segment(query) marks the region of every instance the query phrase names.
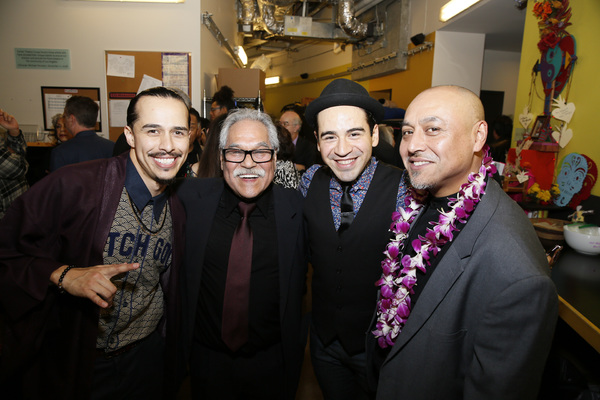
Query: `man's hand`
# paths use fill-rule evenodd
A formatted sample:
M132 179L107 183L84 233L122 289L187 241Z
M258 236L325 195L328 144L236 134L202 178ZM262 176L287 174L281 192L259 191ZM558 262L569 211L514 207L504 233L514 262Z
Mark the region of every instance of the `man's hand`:
M114 276L139 268L139 263L132 264L101 265L84 268L71 268L64 277L62 283L63 289L70 294L75 296L88 298L100 307L105 308L109 307L115 294L117 289L110 279ZM63 265L52 273L50 278L51 282L57 285L61 274L67 266Z
M0 125L9 131L7 132L12 136L16 137L20 134L19 125L16 119L11 115L5 112L4 110L0 109Z

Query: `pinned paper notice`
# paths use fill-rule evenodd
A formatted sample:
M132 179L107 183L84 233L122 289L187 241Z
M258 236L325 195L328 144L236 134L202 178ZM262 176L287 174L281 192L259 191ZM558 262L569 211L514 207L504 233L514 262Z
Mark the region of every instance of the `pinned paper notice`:
M163 86L163 84L161 80L152 77L145 74L144 74L137 93L139 94L142 91L151 88L159 86Z
M124 127L127 125L126 120L127 114L127 110L130 100L109 100L110 118L110 127Z
M108 54L107 59L107 75L110 76L133 78L135 77L135 56L131 56L112 54Z

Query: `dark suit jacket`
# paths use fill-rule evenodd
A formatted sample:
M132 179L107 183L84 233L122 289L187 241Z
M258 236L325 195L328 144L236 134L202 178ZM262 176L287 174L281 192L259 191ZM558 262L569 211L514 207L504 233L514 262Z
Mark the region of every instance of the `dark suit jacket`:
M548 264L543 250L531 225L518 205L507 197L495 181L490 179L484 196L466 225L440 261L420 296L407 322L380 369L377 399L401 398L405 400L458 399L535 399L547 355L549 351L557 317L558 298L553 284L549 277ZM368 350L376 346L372 334L368 334Z
M93 160L112 157L114 145L112 141L97 135L93 130L79 132L75 137L54 148L51 153L50 166L50 171L52 172L63 166Z
M314 164L319 162L319 156L317 148L315 143L305 138L300 136L297 140L292 160L294 163L303 165L307 169Z
M280 316L286 380L286 398L294 399L302 362L306 338L307 326L302 326L301 305L304 292L307 267L306 254L306 246L303 227L302 208L303 199L299 192L274 185L273 194L277 229L280 290ZM221 177L210 179L187 179L182 181L177 192L183 203L187 213L186 236L187 249L182 275L182 303L183 312L180 360L185 364L189 359L197 311L198 295L206 246L220 198L224 188L224 181Z

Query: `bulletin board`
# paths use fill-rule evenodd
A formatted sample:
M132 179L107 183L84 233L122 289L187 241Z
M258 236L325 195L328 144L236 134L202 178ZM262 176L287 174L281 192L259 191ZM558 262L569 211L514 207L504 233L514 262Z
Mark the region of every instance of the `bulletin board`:
M82 96L90 98L95 101L100 108L100 88L69 87L52 87L42 86L41 91L43 108L44 130L49 131L53 129L52 122L52 118L54 115L63 113L65 105L67 99L73 96ZM95 131L102 132L101 113L99 110Z
M109 139L116 141L126 124L124 118L129 100L134 97L141 89L154 86L161 86L176 87L182 90L191 97L191 53L173 52L139 51L105 51L106 84L107 90L109 122Z

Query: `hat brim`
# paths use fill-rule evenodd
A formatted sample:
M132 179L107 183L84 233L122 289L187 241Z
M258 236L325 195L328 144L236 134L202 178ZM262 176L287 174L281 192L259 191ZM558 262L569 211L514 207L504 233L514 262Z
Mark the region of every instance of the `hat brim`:
M377 100L369 96L351 93L335 93L337 94L332 94L321 96L314 100L307 106L305 116L307 121L316 129L316 116L323 110L331 107L340 106L353 106L361 108L371 113L377 123L379 123L383 120L384 114L384 108Z

